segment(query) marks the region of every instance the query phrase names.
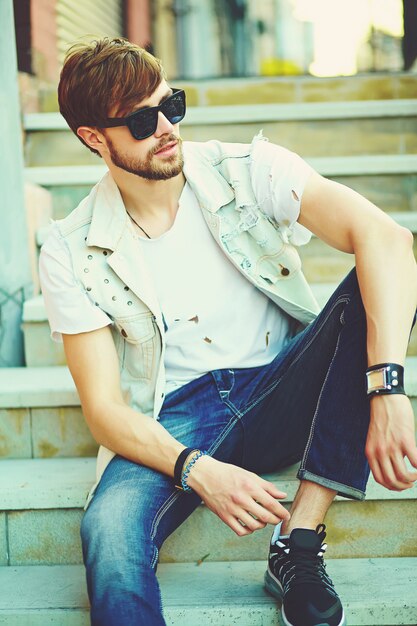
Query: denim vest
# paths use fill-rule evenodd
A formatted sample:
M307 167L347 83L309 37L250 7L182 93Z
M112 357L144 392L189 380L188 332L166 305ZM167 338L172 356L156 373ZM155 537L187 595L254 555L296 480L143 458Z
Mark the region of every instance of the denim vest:
M108 172L73 212L57 224L70 252L76 278L82 288L95 305L100 307L113 321L111 329L120 364L122 388L125 401L133 408L157 419L163 403L165 383L164 358L165 345L163 317L153 285L119 191L111 176ZM294 326L303 327L314 319L319 311L319 307L301 270L301 262L297 251L289 241L284 227L263 213L254 195L249 170L251 152L256 142L264 138L256 137L251 144L225 144L215 141L204 143L184 142L184 174L196 196L211 233L228 258L244 276L294 319ZM101 446L97 466L97 482L114 453Z

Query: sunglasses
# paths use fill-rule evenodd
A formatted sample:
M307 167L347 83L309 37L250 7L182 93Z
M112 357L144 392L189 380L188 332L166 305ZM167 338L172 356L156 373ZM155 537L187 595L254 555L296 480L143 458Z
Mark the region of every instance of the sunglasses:
M127 126L134 139L139 140L146 139L155 133L158 123L158 113L161 111L171 124L177 124L184 118L186 110L186 102L185 91L178 89L173 89L174 93L161 103L160 105L139 110L123 118L108 118L105 125L99 125L104 128L122 126Z

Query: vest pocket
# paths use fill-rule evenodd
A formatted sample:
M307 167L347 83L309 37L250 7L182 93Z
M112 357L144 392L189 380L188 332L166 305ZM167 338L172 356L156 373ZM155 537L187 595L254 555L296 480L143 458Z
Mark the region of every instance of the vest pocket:
M154 317L152 313L145 312L131 317L115 319L115 325L124 341L125 348L122 369L126 369L133 378L140 378L151 379L153 374L156 347L155 343L157 339L154 322Z

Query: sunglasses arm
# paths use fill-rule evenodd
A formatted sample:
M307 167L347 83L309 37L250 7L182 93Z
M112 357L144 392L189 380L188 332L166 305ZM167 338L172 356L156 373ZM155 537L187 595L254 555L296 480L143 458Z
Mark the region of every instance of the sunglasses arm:
M103 128L114 127L125 126L126 124L126 119L128 118L107 118L106 123L101 125L99 125Z

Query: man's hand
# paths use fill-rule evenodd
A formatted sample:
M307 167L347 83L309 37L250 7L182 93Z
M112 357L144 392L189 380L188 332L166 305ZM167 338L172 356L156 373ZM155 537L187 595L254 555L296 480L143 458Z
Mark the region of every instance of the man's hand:
M249 535L256 530L263 528L268 524L277 524L290 518L288 511L276 500L287 497L285 493L277 489L272 483L265 480L253 473L231 464L221 462L208 456L202 456L191 470L188 480L188 484L202 499L208 508L212 511L239 536Z
M405 456L417 470L417 449L415 437L414 415L410 400L406 395L395 394L371 397L371 417L365 451L371 469L376 482L391 490L401 491L412 487L417 478L417 471L408 471L404 460Z

